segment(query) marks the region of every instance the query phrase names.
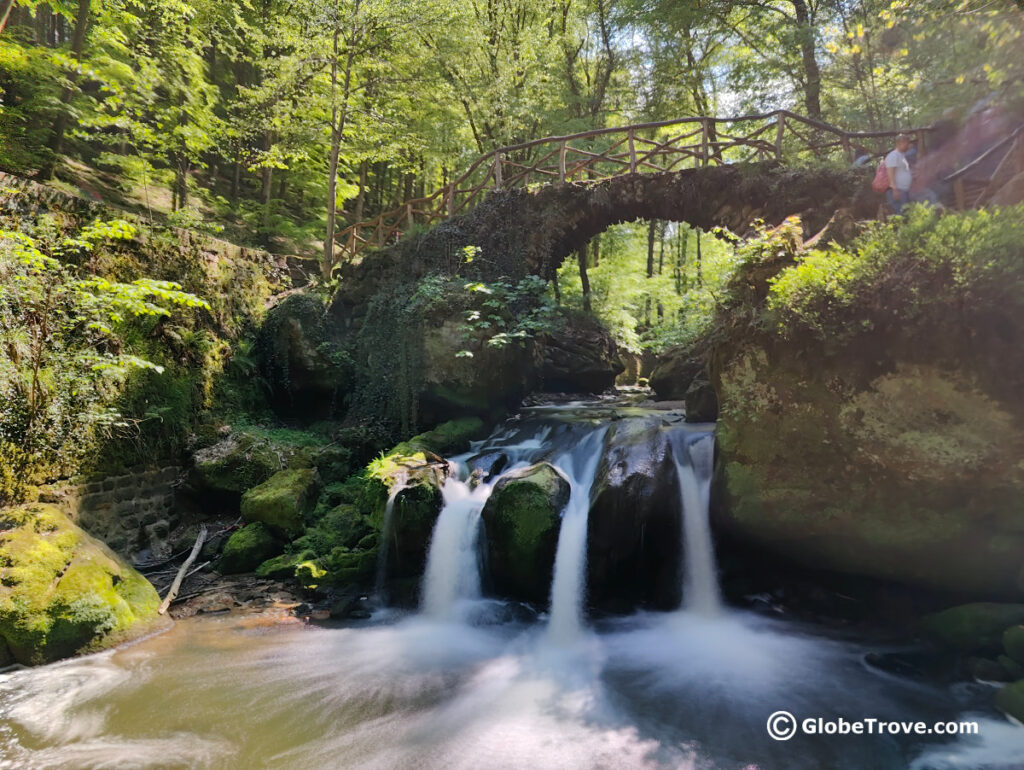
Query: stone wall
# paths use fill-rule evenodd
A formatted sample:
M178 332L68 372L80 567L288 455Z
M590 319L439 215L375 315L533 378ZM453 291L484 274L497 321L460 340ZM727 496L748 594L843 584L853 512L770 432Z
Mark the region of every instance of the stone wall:
M59 504L78 525L122 555L135 558L145 550L162 544L171 530L177 525L180 515L176 501L177 482L185 475L182 467L171 466L160 469L136 472L73 484L68 484L44 490L40 496L41 501Z

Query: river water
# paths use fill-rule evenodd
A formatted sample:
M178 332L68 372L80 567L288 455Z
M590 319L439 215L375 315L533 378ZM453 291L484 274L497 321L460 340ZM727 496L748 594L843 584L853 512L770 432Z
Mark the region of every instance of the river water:
M984 683L941 683L912 672L898 675L866 663L867 653L912 661L914 653L793 621L731 608L721 602L707 513L713 446L711 432L682 428L669 436L682 499L683 603L680 611L596 620L584 615L587 501L606 427L592 415L569 421L556 414L502 432L455 461L429 554L422 607L414 613L382 608L370 620L330 626L257 626L242 616L209 616L180 621L169 631L124 648L35 669L0 672L0 770L31 768L464 768L468 770L608 768L864 769L1023 768L1024 731L991 710L992 689ZM573 488L556 556L550 613L532 619L513 604L480 596L479 513L497 476L473 484L473 456L491 461L503 450L508 470L545 458L561 470ZM822 720L977 721L977 736L797 735L783 742L770 738L765 723L779 709ZM627 412L614 419L649 419L649 415Z

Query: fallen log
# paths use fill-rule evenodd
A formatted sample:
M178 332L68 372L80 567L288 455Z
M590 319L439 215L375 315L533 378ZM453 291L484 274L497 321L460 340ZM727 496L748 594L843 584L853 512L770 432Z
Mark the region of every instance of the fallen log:
M180 589L183 579L191 566L198 556L206 539L207 529L204 524L200 529L195 543L190 554L179 570L170 588L158 610L159 615L165 614L170 605L177 595Z

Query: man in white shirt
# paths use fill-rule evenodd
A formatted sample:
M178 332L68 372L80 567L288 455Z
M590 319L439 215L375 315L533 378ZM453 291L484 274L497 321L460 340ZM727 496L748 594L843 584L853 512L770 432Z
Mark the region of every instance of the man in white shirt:
M911 138L905 134L901 134L896 137L895 148L885 158L885 165L889 181L889 188L886 192L886 197L895 214L899 214L904 206L910 201L910 189L913 178L906 155L911 145Z

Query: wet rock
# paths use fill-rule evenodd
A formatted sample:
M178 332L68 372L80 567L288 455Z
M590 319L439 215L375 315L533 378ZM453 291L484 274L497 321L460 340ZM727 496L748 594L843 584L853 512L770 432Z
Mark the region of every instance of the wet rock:
M1024 623L1024 604L1007 604L986 602L961 605L926 616L922 621L921 628L925 635L939 646L958 652L1002 652L1004 632L1009 626Z
M1007 656L1024 667L1024 625L1015 625L1005 630L1002 637L1002 642L1003 648Z
M510 472L498 481L482 512L488 559L487 564L494 588L499 595L543 604L548 599L562 512L570 496L569 482L559 471L548 463L539 463L528 467Z
M221 574L234 574L253 571L264 562L280 553L284 546L268 526L261 522L254 522L233 533L227 541L216 567Z
M301 533L305 514L309 512L315 504L319 483L315 469L297 469L278 472L264 483L245 492L241 502L241 514L247 522L261 522L280 535L291 538Z
M0 511L0 638L17 662L30 665L44 663L114 644L152 629L157 619L158 595L150 583L102 543L92 538L52 505L31 505Z
M699 376L692 381L685 394L685 407L686 421L692 423L705 423L717 421L719 413L719 404L717 394L709 380L702 376Z
M1006 685L1000 689L996 696L995 703L998 708L1019 722L1024 722L1024 679L1015 683Z
M984 681L997 682L1003 682L1012 680L1008 673L998 661L986 658L971 658L968 662L968 668L972 676L976 679Z
M682 540L677 479L669 444L659 418L625 419L614 424L607 440L607 450L598 470L588 522L588 550L587 563L589 600L597 609L614 612L627 612L641 605L667 610L677 606L680 598L680 553Z
M394 503L388 565L388 576L399 578L419 578L425 569L427 551L434 525L444 503L438 485L427 483L420 483L402 490L397 496ZM366 568L371 572L373 567L371 562Z
M541 369L542 389L548 392L567 393L601 393L614 386L616 378L626 369L619 356L618 347L606 329L591 316L579 315L569 319L565 329L556 334L547 335L542 339L543 360Z
M688 350L680 347L675 347L667 350L660 355L649 379L649 384L655 392L657 400L684 400L691 385L695 379L705 374L705 365L703 361L692 358Z
M7 645L6 640L0 637L0 670L16 663L13 653L10 651Z
M1024 665L1006 655L999 655L997 660L1007 674L1010 681L1016 681L1024 678Z

